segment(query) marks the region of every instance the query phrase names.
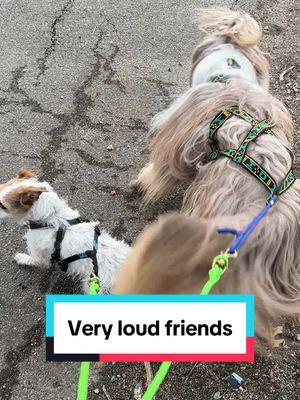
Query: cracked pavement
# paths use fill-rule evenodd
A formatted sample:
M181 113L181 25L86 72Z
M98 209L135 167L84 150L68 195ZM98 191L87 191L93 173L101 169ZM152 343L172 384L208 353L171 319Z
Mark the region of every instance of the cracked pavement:
M179 207L181 199L173 198L147 210L140 211L139 199L134 197L128 188L129 181L134 178L146 159L147 128L151 117L168 105L173 97L187 87L191 54L201 36L191 21L194 9L199 6L224 5L249 11L261 20L265 34L262 47L272 55L272 91L287 104L299 126L300 121L297 111L299 96L297 77L299 73L299 4L294 0L263 1L245 0L224 1L194 0L145 0L125 2L74 0L16 1L2 0L0 7L1 20L0 65L0 90L1 180L6 181L22 166L26 166L53 185L55 189L86 217L99 220L104 228L117 237L132 242L141 230L160 213L168 209ZM13 263L13 254L25 247L22 238L24 231L11 223L1 223L0 252L0 398L14 400L75 399L79 363L44 363L44 295L55 287L56 274L32 268L21 268ZM157 399L212 399L215 392L220 391L224 399L300 399L300 359L299 345L295 339L296 323L290 321L284 347L268 355L268 359L259 357L253 366L224 364L198 364L191 370L191 364L176 365ZM107 399L101 389L104 383L113 400L132 399L136 383L146 384L143 364L114 364L91 370L90 399ZM223 380L231 371L237 371L245 378L247 390L243 393L229 392ZM281 83L278 75L293 64L294 68ZM299 147L299 127L296 131L296 151ZM93 391L100 387L99 395Z

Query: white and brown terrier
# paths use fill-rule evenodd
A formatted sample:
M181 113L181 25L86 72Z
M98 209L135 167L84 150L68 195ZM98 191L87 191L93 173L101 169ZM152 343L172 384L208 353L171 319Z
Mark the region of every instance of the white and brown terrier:
M262 168L270 173L275 182L282 182L291 168L292 160L290 151L293 135L293 125L290 114L282 102L268 92L269 78L269 65L263 53L257 46L262 34L260 25L247 14L223 9L201 9L197 19L200 29L212 27L214 31L194 52L189 89L166 110L154 117L151 129L150 162L140 173L135 184L144 191L145 203L162 198L168 191L176 189L180 182L187 182L189 186L184 195L182 212L196 219L203 218L213 226L224 226L242 230L264 206L269 193L265 186L240 164L225 155L211 159L212 151L209 140L210 125L221 111L233 108L247 112L257 121L267 120L274 134L262 134L249 144L247 152ZM284 315L294 315L300 312L300 182L298 178L289 189L280 195L276 204L252 234L240 251L235 268L228 270L216 289L226 293L253 292L256 296L256 331L259 336L265 337L273 317ZM233 114L218 130L218 149L238 149L253 125ZM157 251L154 246L148 247L140 242L138 248L150 259ZM189 258L189 248L185 242L179 247L181 254Z
M61 244L60 259L63 260L75 254L81 254L94 248L94 232L98 222L82 222L78 211L72 209L56 194L48 183L38 181L31 172L22 168L16 177L0 185L0 219L12 218L20 224L27 224L29 229L26 235L28 254L20 253L15 254L15 261L21 265L39 266L49 268L51 264L51 257L54 251L54 246L59 228L63 226L64 236ZM112 284L120 268L130 251L130 247L122 241L117 241L104 232L101 232L97 240L98 250L96 254L99 275L101 282L101 293L109 292ZM72 262L67 266L67 275L83 279L85 291L88 291L87 285L88 279L93 271L93 263L91 258L80 259Z

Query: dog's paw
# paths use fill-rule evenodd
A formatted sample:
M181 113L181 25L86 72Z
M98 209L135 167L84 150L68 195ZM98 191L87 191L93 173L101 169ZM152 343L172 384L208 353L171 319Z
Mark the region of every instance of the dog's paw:
M142 192L143 190L142 184L138 178L136 178L134 179L129 182L129 188L133 191Z
M29 255L24 253L17 253L14 258L14 261L19 265L27 265L32 266L30 265L35 265L34 259Z

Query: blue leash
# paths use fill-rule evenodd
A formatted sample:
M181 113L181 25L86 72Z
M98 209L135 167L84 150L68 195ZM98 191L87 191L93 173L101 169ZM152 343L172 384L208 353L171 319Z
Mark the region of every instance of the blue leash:
M234 254L244 243L259 223L266 215L275 203L278 197L275 193L270 199L263 209L253 219L243 231L239 231L235 229L229 228L219 228L218 231L220 233L228 233L232 234L236 236L236 238L231 246L228 251L229 254Z

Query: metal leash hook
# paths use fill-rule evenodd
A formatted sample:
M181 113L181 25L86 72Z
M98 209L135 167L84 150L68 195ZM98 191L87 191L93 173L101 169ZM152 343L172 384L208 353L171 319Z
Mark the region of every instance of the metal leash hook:
M237 255L237 250L232 253L229 252L228 248L224 253L222 252L214 258L213 263L212 261L212 266L208 273L209 275L209 279L204 286L200 294L209 294L211 290L215 285L221 278L224 273L228 268L229 264L229 258L236 258L238 254Z

